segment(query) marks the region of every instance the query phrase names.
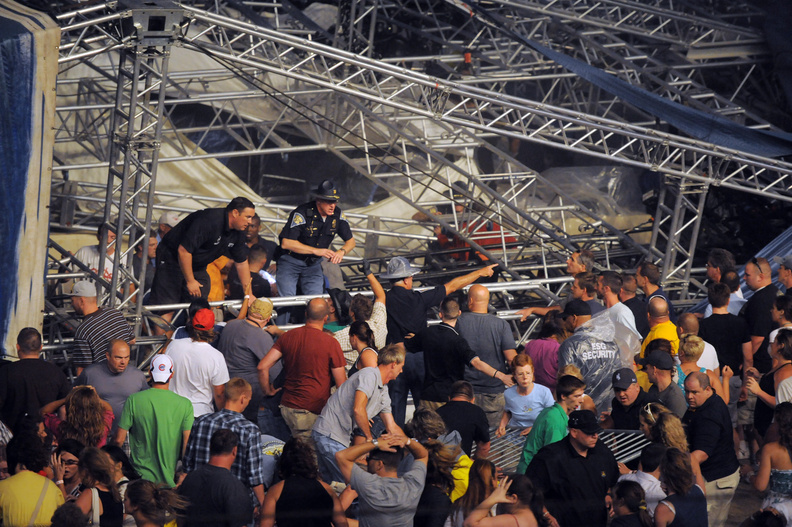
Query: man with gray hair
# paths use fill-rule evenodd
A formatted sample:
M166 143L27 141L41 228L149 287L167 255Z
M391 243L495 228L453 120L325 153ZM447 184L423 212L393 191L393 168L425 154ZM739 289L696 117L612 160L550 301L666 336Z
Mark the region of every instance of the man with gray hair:
M402 346L389 345L378 352L377 367L364 368L353 375L332 395L314 424L311 436L315 443L320 469L325 482L344 481L335 459L335 454L348 447L353 430L357 427L362 433L366 441L371 441L376 437L369 422L376 416L380 417L388 433L403 435L403 431L396 425L391 412L391 402L386 387L389 382L398 377L403 368L405 352Z

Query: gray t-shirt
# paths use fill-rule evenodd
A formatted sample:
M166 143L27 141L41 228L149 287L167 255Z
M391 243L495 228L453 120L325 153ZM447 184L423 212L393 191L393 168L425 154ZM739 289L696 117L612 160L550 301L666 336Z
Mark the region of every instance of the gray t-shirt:
M314 425L313 430L320 434L327 436L348 447L351 441L351 434L356 424L353 413L355 396L359 390L368 397L366 408L367 415L370 419L381 413L391 413L391 402L387 388L383 383L379 369L375 367L368 367L362 369L352 376L338 388L328 401Z
M252 385L253 393L250 405L257 409L262 400L264 395L259 382L257 367L259 362L270 350L274 343L272 336L267 332L243 319L238 319L227 322L218 342L218 349L224 356L230 378L239 377L244 379ZM279 360L270 371L270 378L274 380L279 376L282 370L282 365Z
M94 387L100 397L111 405L114 417L112 430L115 430L122 413L126 401L129 396L140 391L149 389L144 373L138 369L130 365L121 373L115 373L111 372L106 362L89 365L76 380L76 385L90 385Z
M503 351L517 348L509 323L493 315L476 313L463 313L458 319L456 328L460 335L466 339L471 348L480 359L503 373L509 372ZM467 364L464 379L473 385L476 393L483 393L492 394L503 393L505 386L501 381L480 372L471 366Z
M660 393L656 385L652 385L648 391L648 395L652 398L658 401L668 408L673 413L678 417L682 418L687 410L688 406L684 395L681 389L677 383L671 382L667 388Z
M359 521L361 527L412 527L415 513L423 490L427 472L427 466L422 462L414 461L409 471L399 478L382 477L368 473L356 464L352 468L350 484L359 494Z

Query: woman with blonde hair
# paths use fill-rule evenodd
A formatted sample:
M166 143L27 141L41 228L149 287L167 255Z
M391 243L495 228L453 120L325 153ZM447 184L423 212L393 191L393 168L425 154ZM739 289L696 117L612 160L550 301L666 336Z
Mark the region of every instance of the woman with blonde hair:
M57 400L42 407L41 413L44 418L44 424L52 433L58 442L67 439L74 439L82 443L87 447L100 447L105 445L111 428L114 416L111 405L100 398L93 386L81 385L73 388L71 392L63 399ZM57 415L58 409L65 405L67 419L63 420Z
M697 363L704 350L704 341L699 336L691 334L685 334L680 337L678 356L681 364L676 366L677 376L678 374L677 383L684 392L684 380L691 372L699 372L706 373L710 380L710 384L715 392L723 399L724 403L729 404L729 382L733 374L732 370L727 366L722 367L723 382L714 371L699 367Z
M639 414L640 429L650 441L662 444L669 448L676 448L684 452L688 451L687 437L684 428L680 419L667 408L659 403L648 403L641 410Z
M92 524L104 527L121 527L123 523L124 509L122 499L115 480L115 466L110 457L106 452L94 447L88 447L81 452L78 464L82 483L87 487L75 501L83 513L93 519Z

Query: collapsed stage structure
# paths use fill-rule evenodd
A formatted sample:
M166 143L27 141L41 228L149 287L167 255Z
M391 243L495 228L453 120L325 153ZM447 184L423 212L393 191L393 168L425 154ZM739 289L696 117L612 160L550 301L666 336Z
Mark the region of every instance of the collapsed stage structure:
M784 203L790 201L792 137L782 132L787 106L760 23L764 14L750 4L663 0L460 1L456 0L343 0L335 4L296 5L291 2L124 0L117 1L28 5L49 11L61 28L52 191L46 336L53 351L67 346L72 316L60 297L62 279L92 273L71 255L64 233L93 232L101 222L113 222L124 239L109 280L96 276L106 303L127 312L141 344L157 343L145 327L158 311L132 290L145 279L123 263L163 211L221 206L237 194L252 198L262 219L262 235L275 239L292 206L268 198L281 180L307 180L308 174L262 174L251 161L245 174L229 170L229 160L328 155L341 162L367 200L347 214L358 242L345 273L349 289L363 285L353 265L363 257L383 262L398 254L425 262L429 280L443 280L462 269L426 253L437 225L461 238L484 259L501 264L501 281L493 287L501 310L556 301L570 280L563 276L565 258L579 248L593 249L602 268L632 268L642 259L659 263L665 286L683 306L702 294L704 273L693 264L705 207L712 188ZM619 206L618 195L629 190L654 207L649 213ZM276 306L305 302L298 299L276 299ZM578 167L560 174L545 165ZM465 203L464 212L454 213L453 201ZM202 122L184 117L199 110ZM582 159L598 169L580 168Z

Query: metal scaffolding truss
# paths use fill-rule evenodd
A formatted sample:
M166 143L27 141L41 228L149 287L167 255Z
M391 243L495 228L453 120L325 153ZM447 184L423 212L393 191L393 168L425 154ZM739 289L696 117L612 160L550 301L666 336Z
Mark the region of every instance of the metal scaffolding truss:
M603 266L645 257L662 262L665 275L684 298L687 293L700 213L709 186L715 185L791 202L792 164L721 147L672 133L666 124L583 81L514 39L513 35L539 41L669 99L755 128L773 129L763 116L738 104L739 90L725 95L707 87L707 71L730 67L741 76L740 90L754 89L764 72L760 33L733 23L756 15L747 9L715 20L691 5L660 1L651 4L621 1L487 2L487 8L509 23L500 28L462 4L443 1L341 1L333 40L299 17L291 3L213 2L216 13L165 1L139 2L131 0L75 10L58 16L63 32L60 61L63 75L58 84L55 179L59 187L52 197L65 202L89 199L103 205L104 221L118 217L118 227L134 241L143 238L155 209L175 196L153 191L158 163L319 150L332 152L361 175L424 214L421 221L367 214L349 215L359 245L352 257L424 254L436 225L460 236L487 259L500 262L512 279L556 273L569 250L589 246L603 256ZM643 246L510 154L509 142L515 139L663 174L668 184L661 194L650 247ZM376 41L383 26L425 38L433 51L425 56L382 57ZM169 41L146 42L134 20L153 6L178 14L178 21L166 24ZM176 126L175 111L190 103L212 108L209 125ZM167 70L172 48L210 58L201 69ZM104 198L79 177L80 170L105 168L111 173ZM289 208L266 204L264 228L277 235ZM204 140L214 131L223 131L238 142L234 150L209 151ZM737 47L751 51L692 60L688 51ZM108 290L142 280L122 270ZM466 205L462 213L434 214L456 200ZM475 57L474 71L459 68L466 49ZM289 135L309 138L313 145L291 145ZM251 112L249 104L268 104L266 116ZM481 170L482 154L496 161L490 171ZM76 223L91 224L89 214L77 212ZM283 13L293 15L297 22L282 26ZM480 228L484 223L499 226L495 235ZM81 155L59 157L59 146ZM119 301L129 303L136 298L127 293ZM214 204L211 198L195 196L201 203ZM466 191L453 188L456 181L464 182ZM168 156L160 156L161 146L168 145Z

